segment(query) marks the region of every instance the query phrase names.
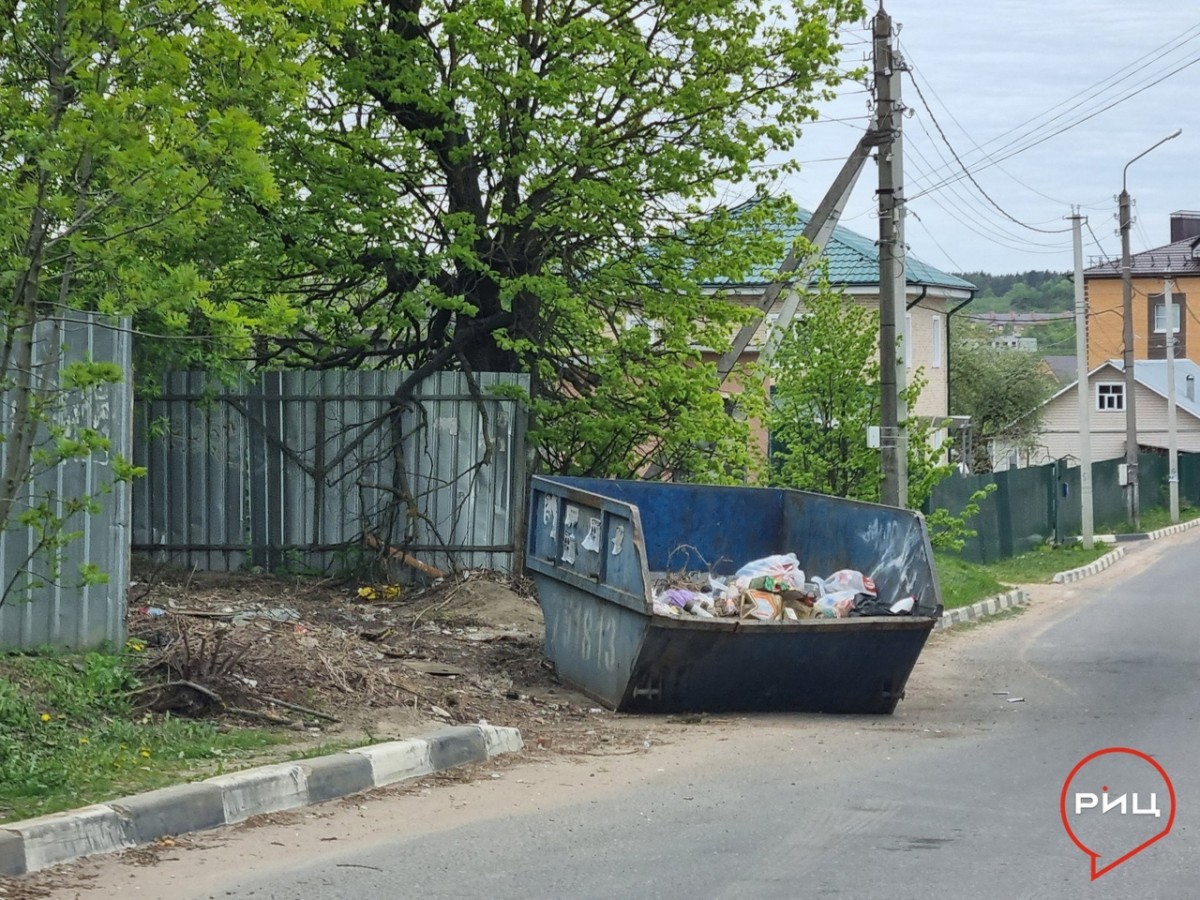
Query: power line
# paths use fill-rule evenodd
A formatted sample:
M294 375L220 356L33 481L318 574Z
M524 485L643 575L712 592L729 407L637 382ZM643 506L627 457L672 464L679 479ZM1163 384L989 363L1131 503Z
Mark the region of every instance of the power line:
M995 228L995 233L1000 234L1009 240L1027 244L1040 250L1052 246L1042 242L1033 240L1018 234L1011 233L1000 228ZM986 215L994 215L991 211L974 203L969 195L959 196L956 185L948 185L949 192L963 201L965 205L973 210L977 208L983 209ZM938 142L929 132L922 119L918 118L918 123L929 138L931 143L941 159L946 159L939 148ZM913 150L914 155L928 165L928 161L914 145ZM1066 243L1055 245L1054 252L1059 252L1066 249Z
M984 150L982 145L970 135L947 104L943 101L933 85L905 53L910 68L912 77L914 81L918 75L924 80L928 89L962 133L971 143L976 150L984 154L984 157L990 159L990 155ZM997 168L1004 174L1019 185L1047 200L1066 206L1071 204L1048 195L1018 178L1006 169L997 164Z
M1139 85L1096 110L1070 121L1056 129L1024 144L1019 143L1026 138L1034 136L1039 130L1053 124L1049 122L1030 130L1000 149L1009 151L1001 155L987 157L986 162L973 167L976 172L988 168L1039 145L1094 118L1120 104L1141 94L1166 80L1200 62L1199 55L1154 78L1150 81ZM960 174L946 177L914 195L910 200L939 189L949 183L960 180L967 176Z
M1185 44L1200 36L1200 23L1191 28L1180 37L1174 38L1148 52L1085 89L1074 94L1044 111L1018 124L987 141L981 146L977 144L977 149L988 158L990 163L998 165L999 161L990 155L982 148L996 143L1011 134L1046 117L1051 117L1049 121L1034 126L999 149L1005 149L1049 126L1055 119L1062 119L1065 114L1077 109L1089 100L1093 100L1122 79L1122 72L1139 67L1140 63L1152 57L1156 61L1179 49ZM1083 99L1067 108L1061 113L1054 112L1064 106L1072 100L1086 94Z

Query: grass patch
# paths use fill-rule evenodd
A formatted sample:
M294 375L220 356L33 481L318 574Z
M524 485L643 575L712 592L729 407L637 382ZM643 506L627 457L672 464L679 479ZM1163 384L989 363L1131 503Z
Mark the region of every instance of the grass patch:
M1086 565L1114 549L1111 545L1097 544L1089 551L1078 544L1057 546L1046 545L1017 556L987 564L969 563L951 552L935 551L934 560L945 609L961 608L1004 592L1014 584L1049 583L1057 573Z
M1113 533L1124 534L1150 532L1176 524L1171 522L1169 508L1155 507L1141 510L1139 527L1135 529L1130 522L1123 522L1113 528ZM1200 507L1194 507L1181 501L1179 523L1186 522L1200 517Z
M1045 545L1025 553L989 564L984 567L1002 581L1009 583L1049 583L1056 573L1084 566L1113 550L1113 545L1097 544L1089 551L1080 544L1055 546Z
M966 562L954 554L935 550L934 557L936 571L944 607L948 609L959 608L1001 593L1008 588L998 580L995 574L986 567Z
M179 782L198 767L223 769L254 750L287 740L282 736L259 730L239 729L223 732L210 723L137 711L132 691L139 686L134 653L95 653L79 655L40 654L0 656L0 821L12 821L69 809Z

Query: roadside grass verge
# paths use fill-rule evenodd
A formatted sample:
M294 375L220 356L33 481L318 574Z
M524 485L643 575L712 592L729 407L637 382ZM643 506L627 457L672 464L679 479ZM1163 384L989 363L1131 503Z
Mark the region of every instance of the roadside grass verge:
M987 564L977 564L969 562L952 553L937 551L933 554L945 609L961 608L1004 592L1016 584L1047 583L1059 572L1086 565L1113 549L1112 545L1097 544L1090 551L1077 544L1055 546L1046 545L1016 556Z
M1113 533L1120 534L1141 533L1154 531L1175 524L1170 521L1170 513L1168 508L1156 507L1141 511L1139 526L1136 530L1130 522L1123 522L1113 528ZM1200 508L1181 501L1180 509L1179 524L1195 519L1200 517Z
M136 649L116 653L0 655L0 821L19 820L177 783L198 768L215 769L217 774L262 747L284 742L287 737L259 730L238 728L224 731L210 723L137 710Z

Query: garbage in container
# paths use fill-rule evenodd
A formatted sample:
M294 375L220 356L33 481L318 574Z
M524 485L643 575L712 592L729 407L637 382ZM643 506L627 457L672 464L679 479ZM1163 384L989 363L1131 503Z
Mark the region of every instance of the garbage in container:
M921 514L902 509L789 490L537 476L532 478L525 560L534 578L545 621L545 652L558 676L609 707L624 712L801 711L891 713L903 695L908 677L942 609L927 531ZM673 591L686 591L683 607L664 599ZM823 598L834 615L824 618L818 605Z
M653 613L681 617L684 613L703 618L734 617L765 622L785 622L813 618L846 618L851 616L902 615L913 613L913 604L879 602L875 581L861 572L853 569L841 569L824 578L815 575L807 581L795 552L756 560L742 566L730 582L710 574L696 573L674 573L666 579L666 586L655 590ZM683 583L690 587L671 587Z

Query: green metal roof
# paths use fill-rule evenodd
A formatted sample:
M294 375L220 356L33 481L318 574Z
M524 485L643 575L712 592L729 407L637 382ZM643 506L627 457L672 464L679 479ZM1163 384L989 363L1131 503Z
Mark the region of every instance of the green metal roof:
M828 262L830 283L845 287L879 285L879 256L876 241L841 226L835 226L824 253ZM908 285L950 288L973 292L977 290L975 285L959 277L943 272L908 255L906 259L906 280ZM779 235L786 252L802 234L811 216L810 211L801 209L787 220L773 223L771 227ZM713 287L760 286L770 283L771 278L753 275L739 282L717 279L708 284ZM747 209L757 201L753 200L731 211L735 217L740 210ZM782 256L774 267L782 266Z

